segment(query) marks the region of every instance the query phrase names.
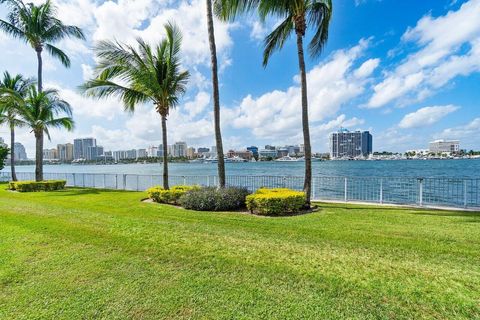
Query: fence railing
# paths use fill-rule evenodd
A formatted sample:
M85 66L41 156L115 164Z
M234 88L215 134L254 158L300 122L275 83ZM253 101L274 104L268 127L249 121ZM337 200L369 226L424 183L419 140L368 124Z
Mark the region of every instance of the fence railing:
M312 199L319 201L325 200L347 202L360 202L428 206L440 206L462 208L480 208L480 178L465 179L461 178L419 178L397 177L338 177L317 176L313 177ZM159 175L115 174L83 173L44 173L44 179L63 179L67 181L67 186L142 191L154 186L163 184L163 177ZM283 187L299 190L303 189L304 177L296 176L226 176L227 185L247 188L252 191L262 187L274 188ZM214 186L218 185L218 178L214 176L188 176L169 176L169 185L191 185ZM18 172L17 176L19 180L34 180L34 173ZM11 178L9 173L3 172L0 175L0 180L6 181Z

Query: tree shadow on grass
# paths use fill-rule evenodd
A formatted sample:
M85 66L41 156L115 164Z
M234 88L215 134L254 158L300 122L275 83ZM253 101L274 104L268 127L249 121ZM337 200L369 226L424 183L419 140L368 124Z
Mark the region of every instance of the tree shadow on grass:
M66 188L68 189L52 192L51 191L50 195L55 196L62 196L69 197L74 196L91 195L95 195L105 193L117 193L119 194L128 192L130 191L118 190L103 189L87 188Z

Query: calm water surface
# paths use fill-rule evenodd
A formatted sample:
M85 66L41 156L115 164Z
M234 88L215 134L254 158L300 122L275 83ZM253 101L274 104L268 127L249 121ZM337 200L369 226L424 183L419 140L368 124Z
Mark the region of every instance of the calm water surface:
M349 176L353 177L370 176L397 177L461 177L480 178L480 158L470 160L407 160L385 161L326 161L313 163L313 174L320 176ZM108 173L157 175L162 173L161 164L120 164L116 165L44 165L44 171L54 173ZM255 163L226 163L227 175L260 175L303 176L304 162L257 162ZM191 163L169 163L170 175L216 175L216 164ZM17 172L34 172L34 166L17 166ZM10 171L8 165L3 171Z

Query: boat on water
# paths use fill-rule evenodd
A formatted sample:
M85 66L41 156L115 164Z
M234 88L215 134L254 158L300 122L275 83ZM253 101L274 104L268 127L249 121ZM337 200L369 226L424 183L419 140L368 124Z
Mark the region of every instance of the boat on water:
M298 162L299 160L299 158L294 158L289 156L285 156L280 158L275 160L275 161L280 162Z
M248 160L242 158L237 156L235 156L230 158L224 157L225 164L226 163L239 163L248 162ZM216 157L210 157L212 158L207 158L202 162L207 163L218 163L218 158Z

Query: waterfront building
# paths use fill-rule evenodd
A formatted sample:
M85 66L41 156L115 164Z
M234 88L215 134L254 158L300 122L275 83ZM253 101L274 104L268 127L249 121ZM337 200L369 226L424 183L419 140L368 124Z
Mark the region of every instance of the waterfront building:
M258 159L259 155L259 151L258 147L254 146L251 146L246 148L247 150L252 152L254 158Z
M216 146L212 146L210 149L210 153L213 154L215 154L216 156L217 152L217 147Z
M456 153L460 151L460 141L456 140L437 140L429 143L429 151L436 154L439 153Z
M25 148L22 143L17 142L15 143L14 144L14 151L15 161L21 161L29 159L27 157L27 156Z
M288 155L290 156L294 156L300 153L300 147L298 146L287 146L283 149L286 149L288 151Z
M91 161L95 161L101 158L103 158L102 157L104 153L104 148L101 146L89 146L87 149L87 151L85 159Z
M158 157L159 155L158 156L159 151L159 147L155 146L151 146L147 148L147 156L150 157Z
M276 151L277 157L284 157L289 155L289 150L286 148L278 148Z
M351 132L345 129L341 129L341 130L330 135L330 157L333 159L347 158L350 159L361 157L367 158L368 156L372 154L373 148L373 139L371 134L367 131L357 131Z
M57 146L57 150L58 156L60 161L65 162L70 162L74 160L74 145L70 143L65 143L67 144L58 144Z
M252 151L246 150L238 150L240 151L229 150L227 153L227 158L231 158L238 157L247 160L252 160L253 156L253 155Z
M186 142L176 142L172 147L172 152L169 154L174 156L172 157L187 157L187 146Z
M46 160L58 160L58 156L57 149L53 148L51 149L44 149L43 152L43 159Z
M74 160L85 159L87 159L87 151L89 147L95 147L96 145L96 139L94 138L80 138L74 140Z
M202 154L209 153L210 151L210 149L205 147L199 147L197 150L198 154Z
M259 151L259 158L264 158L262 159L269 158L276 158L277 156L277 152L276 150L266 149L262 149L260 150Z
M271 145L265 145L265 148L263 149L268 150L276 150L276 147Z
M136 159L142 158L146 158L147 156L147 150L145 149L138 149L136 152Z
M195 158L196 154L196 152L195 148L191 147L188 147L187 150L187 156L190 160L191 159Z

